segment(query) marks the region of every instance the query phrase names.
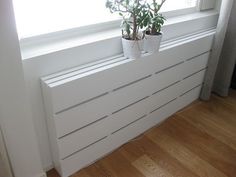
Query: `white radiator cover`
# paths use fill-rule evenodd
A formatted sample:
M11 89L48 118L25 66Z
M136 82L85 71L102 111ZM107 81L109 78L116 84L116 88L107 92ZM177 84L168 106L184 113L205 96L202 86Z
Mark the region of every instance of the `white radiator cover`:
M118 56L75 68L42 78L42 87L47 115L47 119L54 164L56 168L62 177L66 177L97 160L143 132L159 123L198 98L201 90L214 35L214 31L207 31L182 38L177 41L173 41L163 44L160 52L151 55L147 54L143 54L142 58L134 60L126 59L122 56Z

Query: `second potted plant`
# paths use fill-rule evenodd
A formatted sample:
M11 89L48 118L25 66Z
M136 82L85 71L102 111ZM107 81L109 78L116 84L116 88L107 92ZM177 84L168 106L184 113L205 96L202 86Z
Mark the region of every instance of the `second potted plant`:
M153 53L159 51L159 49L162 37L161 27L163 26L165 19L159 12L166 0L162 0L160 4L157 3L156 0L152 0L154 1L151 3L147 3L146 12L145 26L147 27L145 31L144 48L145 51L151 53Z
M123 18L122 25L122 42L124 55L128 58L136 59L141 57L141 52L143 40L143 33L140 32L140 27L143 23L143 21L145 18L145 9L146 5L144 0L107 0L106 5L106 7L110 9L111 13L117 12Z

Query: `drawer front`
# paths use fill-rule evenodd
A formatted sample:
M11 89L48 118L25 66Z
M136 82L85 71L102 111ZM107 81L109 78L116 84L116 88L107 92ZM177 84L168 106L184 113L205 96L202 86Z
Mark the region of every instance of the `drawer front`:
M184 65L180 64L159 73L140 79L112 92L82 104L60 113L54 115L56 127L57 127L57 134L58 138L59 138L65 135L97 121L129 105L134 103L143 98L151 95L156 92L165 88L182 79L181 75L183 70L183 66Z
M180 93L180 82L176 83L163 90L148 97L145 97L137 102L133 103L133 104L123 108L104 118L79 130L59 139L58 140L60 155L61 158L64 159L72 155L77 152L79 152L89 146L95 143L101 139L117 132L142 118L150 113L154 112L167 104L178 97Z

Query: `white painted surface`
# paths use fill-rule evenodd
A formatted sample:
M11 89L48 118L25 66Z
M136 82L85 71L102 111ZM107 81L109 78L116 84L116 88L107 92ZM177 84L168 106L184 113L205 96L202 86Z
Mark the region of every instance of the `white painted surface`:
M174 113L174 112L178 110L178 106L176 103L178 102L172 102L162 110L161 111L157 111L146 118L138 122L135 126L131 126L131 127L127 129L123 129L120 133L121 134L115 134L105 139L99 143L97 143L97 146L92 146L81 153L79 153L74 156L63 161L62 164L64 166L63 170L65 171L65 177L71 171L80 168L85 164L92 163L94 158L95 159L105 155L110 151L108 150L117 148L122 144L123 144L132 138L137 136L144 131L150 128L157 123L163 120L163 117L167 117ZM76 163L76 166L72 165ZM95 150L96 148L96 154L95 152L94 154ZM197 99L197 96L196 98L193 99ZM79 159L79 164L78 162Z
M22 59L30 59L36 57L44 58L44 55L56 54L57 55L64 55L73 52L74 55L70 56L71 60L80 55L76 54L83 48L89 46L91 47L91 51L98 53L97 48L98 50L103 52L102 59L106 53L111 56L118 53L121 53L122 49L121 42L121 31L119 26L109 28L105 30L100 29L100 32L94 32L86 33L86 29L84 30L71 30L63 32L57 33L54 35L47 35L43 36L35 37L21 41ZM210 11L194 13L187 15L182 15L171 18L167 20L162 28L163 33L165 34L163 37L163 41L169 40L178 37L210 28L215 27L217 23L218 17L218 12L214 10ZM93 62L92 58L80 58L84 62ZM83 49L81 53L85 52ZM113 52L112 55L108 53ZM94 46L96 49L92 49ZM94 59L97 60L98 58Z
M42 97L41 88L39 78L48 75L88 63L101 60L103 58L107 58L122 53L122 48L120 34L119 30L116 32L106 36L107 33L101 33L90 36L85 36L81 39L85 42L71 40L65 41L60 41L57 43L50 43L43 49L41 48L43 43L35 46L30 44L25 49L23 46L23 52L25 59L23 63L25 75L29 90L34 121L42 161L44 169L48 169L52 168L52 156L49 148L48 133L46 125L46 119ZM212 12L207 15L196 15L193 17L185 17L176 19L176 21L170 21L166 23L165 34L163 40L172 39L197 32L204 29L213 27L216 25L218 14ZM172 48L173 53L172 56L176 56L176 54L185 54L185 48L179 48ZM160 50L168 48L168 45L163 45L167 42L164 42ZM58 51L58 46L60 49L66 46L70 48ZM191 48L193 52L200 42ZM31 57L40 54L44 49L43 55L36 57ZM183 23L174 24L182 19ZM165 52L161 55L168 55L168 52ZM182 26L186 26L190 28L182 28ZM54 50L48 51L48 47ZM172 40L174 44L177 40ZM178 44L182 40L178 40Z
M89 103L81 105L80 108L76 107L65 112L55 115L55 122L58 129L58 138L68 133L77 129L79 127L76 125L80 125L79 129L80 128L90 123L95 121L99 118L109 115L118 110L124 107L124 105L128 105L145 97L150 93L153 93L164 88L169 85L181 79L180 78L179 74L182 68L181 66L177 66L171 70L173 77L168 78L169 72L168 70L164 71L155 77L150 77L131 85L126 87L123 89L118 90L112 94L108 94L104 96ZM84 117L84 119L78 119L78 114L80 117ZM160 84L154 84L158 82ZM122 98L126 97L126 99Z
M205 68L207 65L208 60L207 59L209 58L210 52L207 52L195 58L191 58L188 63L187 61L185 64L186 65L185 68L186 68L184 74L183 73L184 78L189 76L191 74L199 71L199 68L204 69L205 69Z
M47 113L48 125L49 132L53 154L53 159L57 169L61 176L66 177L82 168L118 147L130 139L133 138L163 120L199 97L199 90L202 86L208 59L211 48L214 35L214 31L209 31L193 35L191 37L187 36L185 40L182 37L181 42L171 43L162 49L159 53L149 54L143 54L140 59L126 59L113 63L96 68L92 65L81 70L88 70L83 72L71 69L59 73L66 73L67 78L60 74L56 74L42 78L42 85ZM107 144L108 140L114 143ZM143 124L141 127L140 122Z
M15 27L15 24L13 12L12 1L4 0L0 0L0 22L1 26L0 31L0 92L0 122L2 131L15 177L33 177L45 175L42 169L38 146L29 102L25 84L21 57L18 39Z
M91 163L94 161L90 159L96 159L107 154L107 151L111 148L115 149L116 148L117 148L122 144L129 140L133 137L137 136L144 131L150 128L154 125L164 120L164 118L168 117L174 113L181 108L185 107L186 106L198 98L200 93L201 87L198 87L191 92L181 97L180 97L178 101L176 100L172 102L166 106L161 110L158 110L144 119L140 121L134 126L132 126L128 129L123 129L121 133L119 134L115 134L112 136L105 139L101 142L98 143L97 146L90 146L92 147L86 149L83 153L79 153L74 156L63 161L62 165L66 167L64 168L63 169L67 175L69 171L75 170L76 168L80 168L85 164ZM72 165L76 163L76 166ZM95 150L96 148L96 152L95 154ZM78 160L79 158L79 162L78 164Z
M155 58L151 55L145 56L145 59L128 60L126 60L130 62L116 66L115 69L111 67L112 68L105 67L104 72L97 72L95 76L94 71L90 72L86 72L94 75L88 76L90 79L89 81L85 76L77 80L81 75L66 79L50 84L50 88L51 86L53 91L52 90L53 109L55 113L59 111L67 108L76 104L78 104L78 100L82 102L97 96L106 93L110 89L114 89L126 84L128 84L130 80L134 81L141 78L153 73L161 70L169 66L176 64L181 61L203 53L209 51L211 47L211 43L212 35L207 34L205 38L201 37L193 38L189 40L185 41L180 45L179 44L173 45L177 47L169 46L168 49L161 50L159 53L154 54ZM73 96L68 94L76 90L80 90L80 92L76 92ZM107 83L107 79L113 78L108 85ZM96 83L99 82L96 86L96 90L94 90L94 83ZM130 72L131 70L133 74L126 74ZM102 71L102 68L99 68L98 71ZM159 62L155 62L158 57ZM124 77L116 77L120 75ZM85 73L81 74L84 75L88 75ZM146 62L147 59L150 62ZM66 92L67 94L63 94ZM103 86L106 85L106 87Z

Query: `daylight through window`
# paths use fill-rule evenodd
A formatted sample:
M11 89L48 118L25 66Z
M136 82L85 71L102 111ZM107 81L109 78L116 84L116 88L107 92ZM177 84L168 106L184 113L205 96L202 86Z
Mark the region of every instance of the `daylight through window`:
M68 29L106 22L116 20L120 18L117 14L110 14L109 10L105 8L105 4L106 0L91 0L93 1L85 0L13 0L14 4L15 13L18 32L20 38L24 38L63 30ZM195 7L197 0L167 0L165 4L162 9L162 11L171 11L175 10L188 8Z

